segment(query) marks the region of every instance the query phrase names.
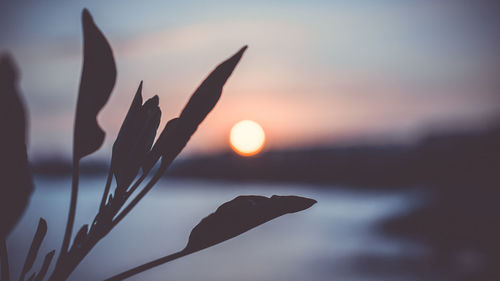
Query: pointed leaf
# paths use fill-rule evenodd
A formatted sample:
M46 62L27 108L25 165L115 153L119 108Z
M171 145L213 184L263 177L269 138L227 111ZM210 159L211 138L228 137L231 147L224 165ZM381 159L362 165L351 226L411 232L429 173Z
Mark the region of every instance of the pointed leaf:
M18 88L18 74L14 63L11 57L5 53L0 56L0 131L2 136L0 139L0 177L2 180L0 187L0 237L6 237L10 232L22 215L27 205L33 189L31 174L28 162L26 148L26 120L24 106Z
M141 109L142 105L142 88L143 82L141 81L130 107L124 120L122 124L116 140L113 145L112 161L112 165L116 163L119 157L124 154L125 149L129 146L127 142L128 138L127 137L127 133L133 130L134 124L133 120L135 119Z
M38 226L28 253L21 273L22 278L20 279L22 280L32 267L37 256L39 250L47 231L47 226L46 221L42 218L40 218Z
M312 199L295 196L273 196L269 198L262 196L255 196L240 196L220 206L216 211L205 218L193 229L190 235L188 243L184 251L191 252L195 252L201 250L237 236L245 232L270 220L288 213L292 213L304 210L312 206L316 201Z
M45 276L47 272L51 262L55 253L55 250L54 250L50 252L45 256L42 267L34 280L35 281L42 281Z
M117 180L118 189L122 190L129 185L136 176L146 155L150 150L157 132L161 117L161 111L158 106L159 102L158 96L154 96L147 101L140 109L138 113L133 118L129 127L125 128L122 141L114 152L116 161L113 165L114 173Z
M120 129L118 136L113 145L112 155L111 168L119 186L122 185L125 180L123 177L123 169L126 164L128 155L134 144L137 133L137 120L142 108L142 88L143 82L141 81L130 107Z
M153 145L154 140L156 136L157 130L160 123L161 117L161 112L158 108L152 111L151 111L149 119L141 134L143 139L140 139L137 145L137 153L134 158L134 163L139 164L137 168L140 167L149 153Z
M84 44L83 49L84 55L82 72L79 91L76 115L74 137L74 152L75 158L79 159L96 151L103 143L105 134L97 122L97 115L108 100L116 80L116 68L111 47L104 36L95 24L89 12L85 9L82 14L82 19L84 38Z
M112 281L123 280L130 277L155 267L217 244L232 238L268 221L285 214L297 212L307 209L317 202L312 199L295 196L278 196L274 195L270 198L259 196L249 195L251 196L240 196L220 206L216 211L205 218L196 226L192 229L187 246L183 250L154 260L135 267L109 278L104 281Z
M240 60L247 47L246 45L234 55L216 67L202 83L191 97L181 113L179 119L179 128L187 135L191 136L210 111L211 111L218 101L221 95L223 87L229 77Z
M144 125L140 134L142 138L138 142L140 150L144 152L148 152L153 144L160 121L161 117L161 111L158 105L159 101L158 96L155 96L149 100L151 100L151 107L146 102L144 111L145 117Z
M150 153L147 157L143 165L143 169L148 172L162 155L169 164L173 161L186 145L192 135L200 124L217 103L221 95L223 87L229 77L240 60L248 46L243 46L238 52L215 68L202 83L191 97L181 113L178 119L171 120L165 127Z

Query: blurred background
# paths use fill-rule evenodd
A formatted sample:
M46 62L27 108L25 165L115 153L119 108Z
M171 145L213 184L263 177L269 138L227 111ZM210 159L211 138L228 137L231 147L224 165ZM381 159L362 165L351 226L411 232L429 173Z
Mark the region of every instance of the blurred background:
M192 227L221 204L241 194L292 194L314 198L320 202L307 211L280 218L225 243L142 274L133 280L269 280L500 280L500 203L500 79L500 4L493 0L267 1L21 1L0 2L0 51L12 54L21 72L20 86L29 115L29 157L35 172L35 190L28 210L8 241L15 273L19 271L39 216L46 217L49 226L47 250L59 247L69 198L73 123L82 59L81 10L87 7L114 50L118 71L117 83L110 100L97 119L108 135L102 150L84 160L77 225L88 223L96 212L107 171L112 145L140 81L144 80L143 97L159 96L163 125L178 114L199 83L216 65L248 43L249 48L224 89L222 98L198 130L167 176L122 224L96 247L69 280L97 280L182 248ZM262 151L248 158L232 151L228 136L233 125L245 118L259 123L266 134ZM154 212L165 213L160 217L150 216Z

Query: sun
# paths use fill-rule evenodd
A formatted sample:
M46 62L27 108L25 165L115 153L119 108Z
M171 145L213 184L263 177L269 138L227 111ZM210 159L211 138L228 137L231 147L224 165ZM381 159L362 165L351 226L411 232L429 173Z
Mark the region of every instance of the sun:
M253 121L249 120L244 120L235 124L231 129L229 138L230 144L233 150L237 153L243 156L251 156L256 154L260 152L264 146L265 138L265 134L263 128L257 123Z

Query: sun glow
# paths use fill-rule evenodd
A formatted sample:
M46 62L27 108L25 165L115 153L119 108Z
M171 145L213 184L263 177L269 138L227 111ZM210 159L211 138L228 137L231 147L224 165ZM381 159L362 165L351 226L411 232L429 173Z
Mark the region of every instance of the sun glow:
M243 156L251 156L256 154L260 152L264 145L265 139L265 135L264 131L261 126L257 123L253 121L247 120L243 120L234 125L231 130L230 135L229 141L232 148L235 152Z

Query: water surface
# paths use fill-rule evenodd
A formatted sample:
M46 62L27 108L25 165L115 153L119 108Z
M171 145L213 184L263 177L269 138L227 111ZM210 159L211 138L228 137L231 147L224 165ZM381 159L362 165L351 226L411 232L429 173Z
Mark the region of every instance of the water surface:
M387 238L377 233L376 229L381 220L405 209L412 201L412 194L401 192L361 192L339 187L320 187L297 184L240 183L188 180L163 180L140 203L109 235L98 244L71 276L70 280L100 280L135 266L180 250L185 246L191 229L204 217L215 210L219 205L239 195L298 195L316 199L318 203L306 211L283 216L258 227L240 236L210 248L140 274L129 280L155 280L254 281L258 280L291 281L314 280L318 281L343 280L420 280L415 276L395 271L375 272L368 267L358 265L361 257L396 258L401 255L406 257L416 249L413 245ZM39 217L44 217L48 223L47 237L41 253L60 247L69 202L70 178L58 179L36 178L36 191L23 218L9 238L8 243L13 274L17 276L27 251ZM97 209L103 187L104 178L82 178L77 211L76 226L91 222Z

